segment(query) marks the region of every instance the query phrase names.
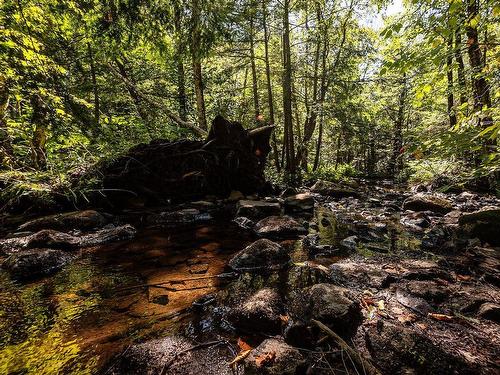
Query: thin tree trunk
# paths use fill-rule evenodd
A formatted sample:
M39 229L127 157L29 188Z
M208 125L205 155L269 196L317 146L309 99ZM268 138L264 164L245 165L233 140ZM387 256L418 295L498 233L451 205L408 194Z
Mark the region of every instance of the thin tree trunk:
M182 29L182 16L181 9L177 1L174 1L174 24L176 36L176 51L175 55L176 63L177 87L178 102L179 110L179 116L183 121L187 121L187 100L185 84L185 74L183 56L184 58L184 53L183 42L181 37Z
M448 112L450 127L454 127L457 123L456 112L454 106L454 97L453 92L454 88L453 79L453 38L451 33L447 41L447 45L448 45L446 61L447 75L447 100Z
M90 64L90 69L92 81L94 100L94 119L96 133L100 131L100 105L99 92L96 77L96 72L94 58L92 49L90 43L87 43L88 52Z
M49 110L39 94L34 94L31 98L31 104L33 112L31 119L34 129L32 140L32 162L34 167L39 170L45 170L47 165L46 152L46 144L49 121Z
M283 111L285 134L285 148L286 160L285 169L294 179L296 165L295 164L295 154L292 112L292 84L290 38L289 15L289 10L290 0L284 0L283 27Z
M462 48L461 43L461 31L459 27L455 32L455 59L457 63L457 75L459 87L460 97L460 103L461 105L467 102L467 94L466 96L467 91L465 74L464 63L461 48Z
M403 76L402 86L399 97L398 110L398 114L396 120L394 124L393 145L392 156L389 164L392 177L395 178L402 168L401 152L403 144L403 137L402 130L404 122L404 110L407 92L406 73Z
M251 64L252 78L252 86L253 98L254 106L255 120L257 120L260 114L258 91L257 75L255 59L254 42L254 19L252 14L250 21L250 26L249 39L250 47L249 45L250 53Z
M192 17L193 31L191 37L191 52L192 56L193 78L194 82L196 99L198 119L199 127L204 130L207 130L206 110L205 107L204 90L202 74L201 56L201 52L199 49L201 41L200 30L200 19L201 15L200 0L192 0Z
M470 21L474 19L478 16L478 6L476 0L467 0L467 10L468 16L467 31L468 43L467 41L469 59L472 72L473 93L474 99L474 110L478 111L482 110L484 106L491 107L489 87L482 73L483 64L481 52L479 44L478 31L477 26L474 26ZM491 122L491 118L483 120L483 126L488 126Z
M10 137L8 133L6 117L7 117L7 111L9 104L9 90L6 78L0 75L0 170L8 166L12 160L13 156L13 149Z
M271 74L269 58L269 35L267 23L267 7L266 0L262 0L263 23L264 35L265 64L266 75L267 91L268 102L269 112L269 119L270 125L275 125L274 110L273 96L271 80ZM272 135L272 145L275 165L278 172L281 170L280 166L278 149L276 135L276 128Z
M313 171L315 171L318 169L320 162L320 156L322 144L324 116L323 111L320 115L320 120L318 132L318 138L316 146L315 158L314 160Z

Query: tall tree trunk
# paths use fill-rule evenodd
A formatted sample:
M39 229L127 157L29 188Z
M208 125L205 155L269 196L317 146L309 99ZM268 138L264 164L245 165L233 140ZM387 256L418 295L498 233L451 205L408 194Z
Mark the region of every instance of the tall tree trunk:
M94 58L92 48L90 44L91 43L87 43L89 61L90 63L90 68L92 83L94 99L94 121L95 129L96 133L100 131L100 104L99 93L96 76L96 71Z
M296 165L295 164L295 155L292 110L292 73L291 60L290 39L289 12L290 0L284 0L283 25L283 111L285 135L285 150L286 158L285 169L294 179Z
M461 37L461 30L459 26L455 32L455 59L457 63L457 75L459 87L460 104L462 105L467 102L467 90L465 74L464 63L462 52Z
M175 56L176 62L177 87L177 91L179 111L179 116L183 121L187 121L187 100L185 84L185 80L184 61L183 62L184 53L183 42L181 37L182 29L182 16L181 9L177 1L174 1L174 24L176 36L175 40L176 48Z
M39 170L45 170L47 165L46 152L46 147L47 133L50 120L50 116L49 109L39 94L34 94L31 98L31 104L33 113L31 119L34 129L32 140L32 162L34 167Z
M468 40L468 52L472 73L473 92L474 100L474 110L479 111L483 109L483 107L491 107L491 103L489 87L482 72L483 65L481 52L479 44L478 31L477 26L470 20L476 20L479 12L478 7L477 0L467 0L467 10L468 20L466 29ZM489 126L491 122L491 117L483 120L483 126Z
M7 81L5 77L0 76L0 170L7 167L12 160L13 156L13 149L10 137L8 133L6 117L7 117L7 111L9 104L9 90Z
M198 119L199 127L204 130L207 130L206 110L205 108L204 89L202 75L201 55L200 46L201 41L200 28L200 19L201 15L200 0L192 0L192 23L193 31L191 37L191 52L192 56L193 78L194 82L196 99Z
M254 44L254 16L252 15L250 19L249 45L250 53L251 64L252 78L252 87L254 107L255 118L256 122L260 114L259 102L257 77L255 57Z
M269 35L267 23L267 5L266 0L262 0L263 23L264 35L265 66L266 74L267 92L269 112L269 121L271 125L275 125L273 96L271 78L271 74L269 56ZM276 135L276 128L272 135L272 144L274 160L277 171L280 172L280 166L278 149Z
M150 120L147 112L143 105L140 93L136 90L135 83L131 77L130 78L124 63L118 59L115 59L115 62L118 68L119 73L125 81L131 82L133 84L126 84L127 89L132 100L140 117L144 121L145 125L148 130L150 136L152 136L151 131L150 133L149 126Z
M322 144L324 121L324 115L322 111L320 115L320 120L318 132L318 138L316 146L315 158L314 160L313 171L315 171L318 169L320 162L320 156Z
M403 74L402 86L399 97L398 108L398 112L396 120L394 124L393 143L393 147L392 154L389 165L389 169L392 176L394 179L402 169L402 163L401 154L403 143L403 135L402 133L405 115L404 111L407 93L407 89L406 74Z
M453 92L454 88L453 79L453 37L451 33L448 37L447 44L448 45L446 61L447 75L447 102L448 112L450 127L454 127L457 123L456 112L454 106L454 97Z

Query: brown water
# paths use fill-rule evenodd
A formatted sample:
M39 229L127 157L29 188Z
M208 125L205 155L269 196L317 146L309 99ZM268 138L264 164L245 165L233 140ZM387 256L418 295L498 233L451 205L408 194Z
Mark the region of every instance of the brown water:
M65 373L95 373L113 355L120 351L134 340L162 333L167 334L176 330L180 323L190 315L185 310L198 298L218 289L218 279L208 279L171 283L176 280L221 274L228 257L245 246L250 239L226 223L222 225L201 226L193 228L159 229L142 230L134 240L85 250L81 258L52 277L28 285L17 285L11 281L6 273L0 271L0 373L46 374ZM156 286L133 288L143 284L157 284L166 282L170 283Z
M252 241L249 235L225 221L202 226L140 230L137 237L133 240L84 250L80 258L52 277L30 284L15 284L4 271L0 271L0 373L19 374L98 373L112 356L116 355L133 342L151 337L164 336L177 332L183 323L191 322L195 316L188 310L196 300L203 296L224 289L218 296L226 303L235 302L246 294L265 285L273 285L288 294L310 284L321 281L323 271L309 267L315 264L330 265L339 257L327 257L311 260L297 240L281 241L289 249L296 266L286 271L267 276L253 275L241 275L237 280L222 284L220 278L207 278L223 273L229 257ZM315 214L321 243L337 246L340 240L349 235L350 226L338 221L330 209L318 209ZM394 251L401 247L409 247L404 233L399 233L396 239L388 235L382 241Z

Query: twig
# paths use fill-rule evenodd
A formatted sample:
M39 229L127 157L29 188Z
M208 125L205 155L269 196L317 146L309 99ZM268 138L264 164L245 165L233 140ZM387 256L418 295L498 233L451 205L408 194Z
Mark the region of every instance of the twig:
M364 369L367 375L381 375L380 371L378 370L366 359L357 351L351 347L339 336L324 324L322 322L312 319L311 322L317 326L321 330L330 336L352 359L360 368Z
M160 373L160 375L166 375L168 369L175 361L178 357L182 355L191 351L211 346L218 345L219 345L226 342L223 340L219 340L215 341L211 341L195 345L189 348L176 353L172 359L164 365Z

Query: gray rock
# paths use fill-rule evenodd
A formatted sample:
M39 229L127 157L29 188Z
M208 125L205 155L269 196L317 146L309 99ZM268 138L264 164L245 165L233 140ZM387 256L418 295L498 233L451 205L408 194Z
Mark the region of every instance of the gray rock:
M166 364L170 364L166 372L169 375L203 374L210 375L228 375L233 374L229 364L234 357L225 345L216 345L204 347L200 347L195 350L189 350L197 345L196 343L179 336L170 336L159 339L152 340L131 346L119 356L117 361L113 365L106 373L120 375L124 374L133 375L156 375L161 373ZM182 351L186 352L180 355Z
M239 200L237 207L237 216L242 216L247 217L253 219L260 219L269 216L276 215L280 215L281 211L281 207L279 203L275 202L260 201L244 200Z
M445 214L452 210L452 205L450 201L446 199L440 197L436 195L427 194L423 194L419 193L412 196L406 199L403 203L403 209L407 210L418 211L430 211Z
M2 267L8 271L14 279L23 280L23 281L36 279L42 277L48 276L58 271L71 261L74 257L64 251L51 249L31 249L11 255L3 262Z
M292 218L288 216L271 216L261 220L255 225L254 229L257 235L264 237L275 238L286 238L306 234L307 230L300 224Z
M347 250L352 251L356 251L358 242L358 237L353 235L354 236L350 236L344 239L340 242L341 247L342 247Z
M336 198L351 197L355 197L360 196L358 192L350 187L344 186L340 184L322 180L318 180L311 188L311 191L317 194L330 196Z
M280 338L271 338L265 340L256 348L252 350L248 357L244 360L245 374L248 375L295 375L300 367L304 364L304 359L298 350L288 345Z
M464 213L459 219L459 225L468 232L469 232L471 236L476 237L483 241L487 242L492 245L496 246L500 245L500 237L499 233L500 223L500 208L494 207L489 207L481 210L470 213Z
M77 211L47 216L35 219L27 222L20 226L18 230L27 231L38 231L42 229L50 229L66 231L77 229L85 231L104 226L108 221L106 217L100 213L94 210L86 210L84 211Z
M282 267L290 261L290 257L286 250L280 245L267 239L259 239L248 246L233 256L228 265L235 270L240 271L256 271L277 269Z
M246 230L250 230L254 227L255 223L253 221L246 217L236 217L233 221L236 225L242 229Z
M277 292L272 289L265 288L260 290L250 297L239 306L231 310L228 315L228 319L237 330L249 331L253 333L257 332L269 334L276 334L280 332L282 323L280 316L283 312L283 307L281 299Z
M312 211L314 208L314 200L312 195L308 193L302 193L300 194L293 195L286 198L284 204L285 212L291 212Z
M213 219L212 215L208 212L203 212L198 209L194 208L187 208L179 210L168 212L163 212L159 214L155 215L151 215L147 217L147 222L150 224L175 225L179 225L192 224L202 222L209 221Z
M500 305L499 305L495 303L489 303L489 302L481 305L477 314L481 317L485 319L491 320L495 322L500 323Z
M361 309L359 303L348 297L347 290L331 284L325 283L320 283L304 289L301 293L296 296L292 303L292 308L296 316L300 316L303 319L316 319L331 327L335 331L341 335L348 336L353 334L361 322Z

